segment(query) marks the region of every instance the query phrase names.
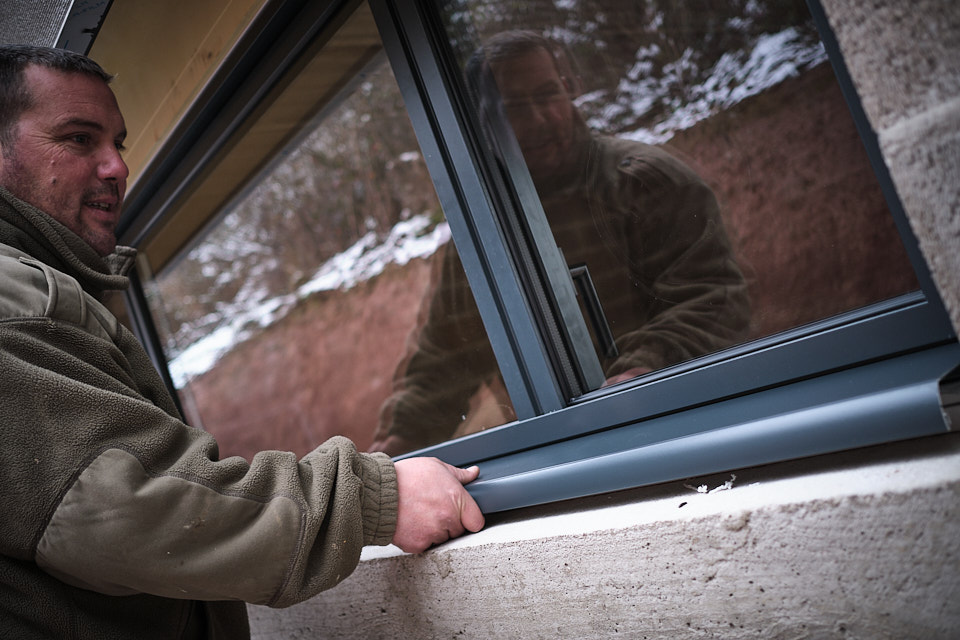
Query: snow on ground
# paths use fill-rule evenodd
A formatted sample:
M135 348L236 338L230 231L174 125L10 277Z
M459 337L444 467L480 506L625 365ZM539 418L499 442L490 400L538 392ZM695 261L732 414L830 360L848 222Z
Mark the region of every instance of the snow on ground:
M613 100L594 117L588 120L588 125L597 130L609 130L608 123L616 118L623 118L626 112L636 120L665 100L678 87L682 87L686 98L683 103L674 105L667 117L654 125L619 134L623 137L651 144L661 144L668 141L678 131L685 130L721 111L827 60L823 44L807 42L796 28L788 28L778 33L760 35L751 51L735 51L724 54L706 75L705 82L685 88L683 79L695 73L694 52L688 49L676 61L664 66L661 75L650 75L651 59L661 53L655 45L638 50L635 64L619 84ZM595 92L580 97L577 102L582 108L592 102L609 99L601 93Z
M373 232L367 233L352 246L324 263L313 276L293 293L257 302L258 296L240 297L220 314L230 320L187 347L168 364L176 387L180 388L192 377L203 373L213 366L220 356L261 329L281 319L303 299L317 292L349 289L361 282L377 276L390 264L404 265L412 259L428 257L451 238L447 222L441 222L431 229L428 215L416 215L397 224L380 243Z

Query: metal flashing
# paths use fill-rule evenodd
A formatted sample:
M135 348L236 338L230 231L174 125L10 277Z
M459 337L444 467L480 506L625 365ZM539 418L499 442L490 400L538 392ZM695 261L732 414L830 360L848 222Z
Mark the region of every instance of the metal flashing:
M481 477L467 487L484 512L489 513L682 479L689 477L947 432L947 426L941 401L941 379L955 368L960 358L960 345L952 344L805 380L760 392L507 456L481 464Z

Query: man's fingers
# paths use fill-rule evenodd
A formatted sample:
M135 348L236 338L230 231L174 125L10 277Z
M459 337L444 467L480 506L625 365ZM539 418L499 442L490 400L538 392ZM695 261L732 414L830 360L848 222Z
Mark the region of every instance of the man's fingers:
M466 484L476 479L480 473L479 467L475 466L465 469L451 466L450 468L455 476L462 484Z
M467 493L460 510L460 519L464 528L472 532L476 532L481 530L485 523L485 519L479 507L470 495Z
M472 532L476 532L482 529L485 521L483 515L478 506L471 496L464 490L459 497L459 518L463 528ZM478 477L480 470L476 465L465 469L450 466L450 468L459 481L464 485L470 483ZM454 535L460 535L464 532L462 529Z
M473 532L477 532L483 528L485 521L484 517L478 506L471 496L464 490L459 497L459 507L458 509L461 523L463 528L456 532L450 537L455 537L461 535L464 529ZM480 470L476 465L465 469L450 466L450 469L460 482L465 485L473 481L478 477Z
M405 551L415 553L463 534L467 530L472 532L479 531L484 525L484 517L476 503L463 486L479 476L479 468L475 466L465 469L452 466L434 458L409 458L395 463L399 496L397 524L392 542Z

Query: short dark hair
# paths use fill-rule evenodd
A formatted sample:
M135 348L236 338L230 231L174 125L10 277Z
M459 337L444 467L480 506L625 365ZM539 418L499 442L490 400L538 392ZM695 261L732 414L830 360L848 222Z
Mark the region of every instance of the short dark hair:
M474 94L483 94L491 87L492 77L491 67L501 62L507 61L537 50L544 50L553 57L553 52L550 41L544 37L532 31L520 30L513 30L498 33L489 38L477 49L472 53L465 65L465 73L468 82L468 86Z
M566 47L556 41L530 30L510 30L497 33L484 41L482 45L471 54L465 65L464 72L467 83L467 88L477 105L482 117L498 112L500 103L499 94L493 74L493 67L536 51L544 51L551 57L556 71L570 94L579 93L579 74L574 61Z
M100 79L109 84L114 76L109 74L97 63L83 55L63 49L25 45L0 45L0 144L5 148L12 144L15 126L23 113L33 105L33 98L25 79L25 70L31 64L67 73L83 74Z

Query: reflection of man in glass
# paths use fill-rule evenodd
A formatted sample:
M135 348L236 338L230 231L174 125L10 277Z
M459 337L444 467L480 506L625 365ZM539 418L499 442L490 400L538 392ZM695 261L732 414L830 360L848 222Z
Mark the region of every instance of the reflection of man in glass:
M609 384L721 349L743 339L750 319L745 282L732 254L714 194L691 169L667 152L646 144L599 135L589 130L572 102L573 90L569 60L553 42L529 32L506 32L491 38L467 65L467 75L483 121L488 124L505 118L512 128L557 243L568 263L588 266L619 353L601 361ZM395 375L396 393L385 403L373 448L394 454L442 441L456 433L478 388L497 379L496 365L454 250L448 246L424 313L423 323ZM511 418L508 414L485 426L493 426Z
M484 49L484 57L474 56L467 68L487 118L495 107L488 103L497 100L495 92L499 92L499 102L520 146L530 174L538 185L548 185L571 175L577 159L574 145L577 129L582 123L571 100L573 79L560 71L559 54L545 48L551 44L547 40L526 32L508 32L492 39Z

